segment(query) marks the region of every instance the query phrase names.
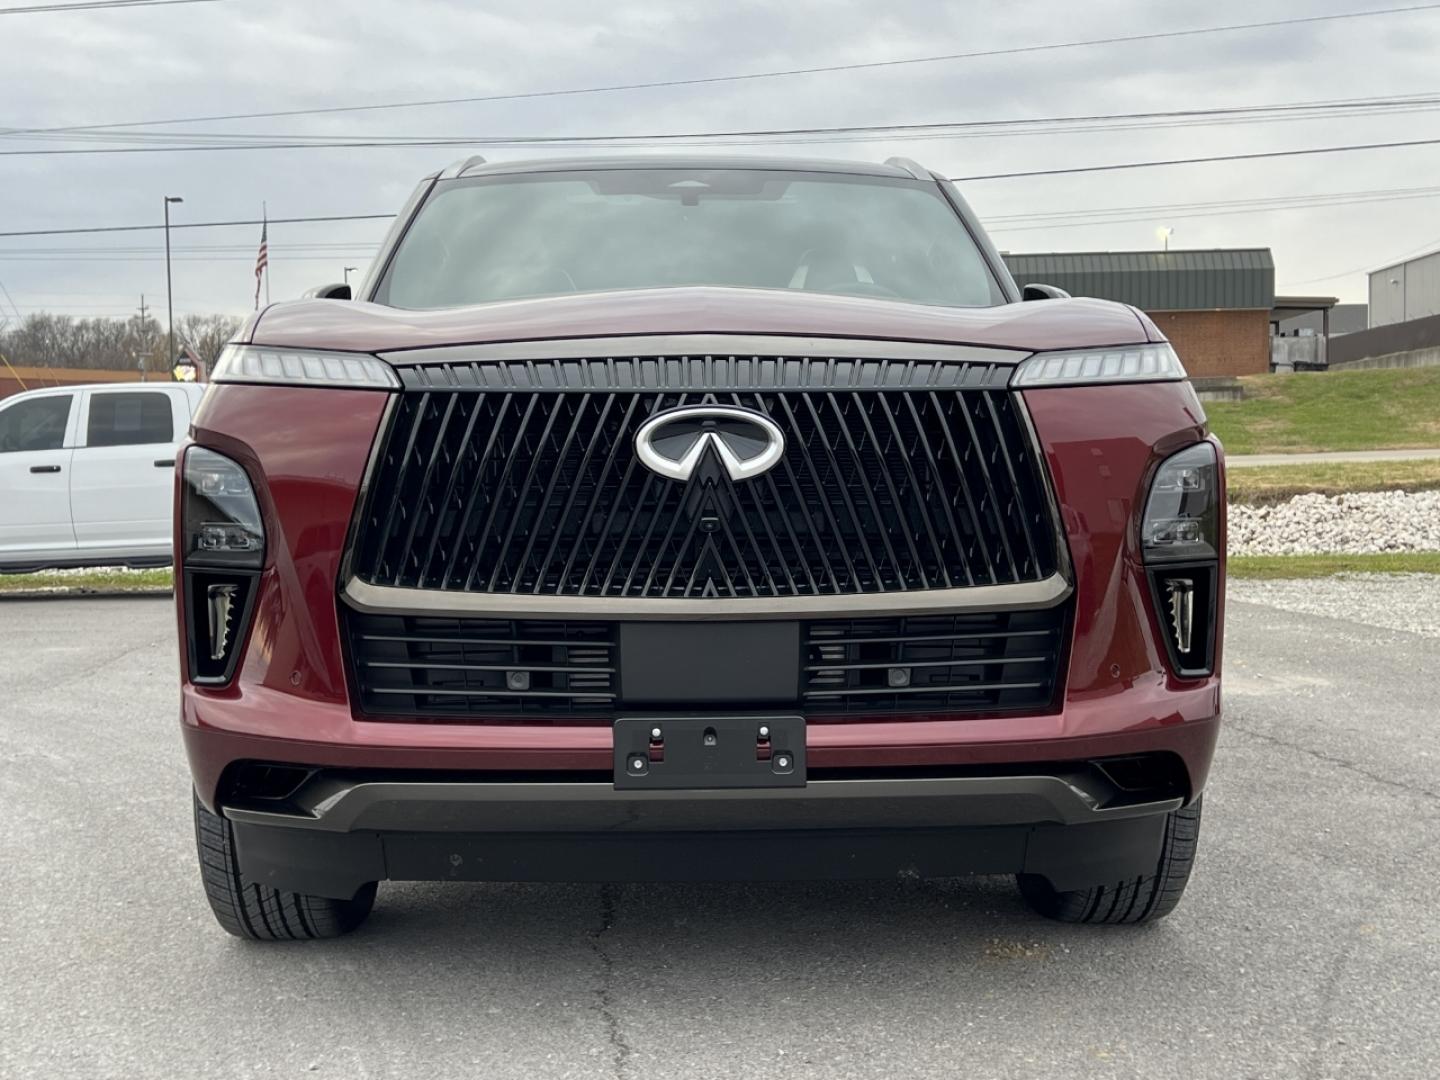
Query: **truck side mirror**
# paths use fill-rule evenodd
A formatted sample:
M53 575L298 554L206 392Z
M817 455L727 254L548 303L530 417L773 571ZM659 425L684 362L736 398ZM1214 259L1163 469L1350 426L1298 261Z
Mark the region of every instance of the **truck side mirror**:
M1070 298L1071 294L1061 288L1046 284L1030 283L1024 285L1022 291L1022 300L1027 301Z
M318 286L306 291L302 296L307 299L311 298L341 300L351 300L353 296L351 285L344 283L332 283L326 285Z

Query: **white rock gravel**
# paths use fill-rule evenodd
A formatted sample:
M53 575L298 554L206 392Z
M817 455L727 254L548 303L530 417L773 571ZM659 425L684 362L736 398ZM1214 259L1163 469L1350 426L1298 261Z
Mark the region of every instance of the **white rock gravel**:
M94 567L64 568L54 568L35 572L39 575L58 578L82 576L102 573L107 574L128 575L150 573L150 568L134 568L123 566L98 566Z
M1440 639L1440 574L1378 574L1359 573L1337 575L1325 578L1266 580L1230 579L1227 583L1227 601L1253 603L1296 613L1334 618L1386 629L1404 631Z
M1260 507L1234 504L1229 507L1229 552L1236 555L1270 555L1336 553L1350 554L1440 550L1440 491L1416 493L1388 492L1351 493L1333 496L1310 493L1296 496L1284 503Z

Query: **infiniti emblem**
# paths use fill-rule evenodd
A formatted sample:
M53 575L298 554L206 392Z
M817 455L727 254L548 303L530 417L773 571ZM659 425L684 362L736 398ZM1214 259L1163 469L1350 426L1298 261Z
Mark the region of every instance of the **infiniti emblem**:
M689 480L709 450L717 456L731 479L737 481L758 476L777 464L784 453L784 436L779 427L764 413L738 407L706 405L675 408L653 416L641 426L636 436L636 452L642 463L654 472L676 480Z

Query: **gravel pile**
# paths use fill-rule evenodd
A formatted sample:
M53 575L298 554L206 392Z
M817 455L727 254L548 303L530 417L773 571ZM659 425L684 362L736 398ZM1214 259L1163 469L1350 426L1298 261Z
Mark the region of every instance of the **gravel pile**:
M1349 493L1331 497L1314 493L1298 495L1281 504L1260 507L1234 504L1229 507L1229 552L1236 555L1273 555L1331 553L1349 554L1414 551L1440 551L1440 491L1416 493L1392 492Z
M134 575L151 573L151 569L142 568L138 569L124 566L97 566L93 567L63 568L48 569L34 572L39 575L60 578L83 576L97 574Z

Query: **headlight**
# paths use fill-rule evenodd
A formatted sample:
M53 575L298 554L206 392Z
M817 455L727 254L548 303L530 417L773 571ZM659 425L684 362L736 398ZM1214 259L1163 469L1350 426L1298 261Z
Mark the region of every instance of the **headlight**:
M1205 441L1173 455L1162 463L1152 483L1142 522L1142 545L1146 562L1216 559L1218 549L1218 471L1215 447Z
M197 685L224 686L232 678L251 617L265 553L265 535L257 498L247 473L236 461L208 448L192 446L185 451L182 472L181 547L178 562L182 574L189 676Z
M1221 497L1216 447L1204 441L1172 455L1162 462L1153 479L1141 524L1141 545L1153 596L1161 619L1167 651L1176 673L1183 677L1203 677L1213 671L1218 586L1219 514Z
M211 376L211 382L318 386L381 390L399 389L400 383L392 367L376 356L360 353L320 352L245 345L230 345L220 354Z
M239 464L216 452L202 447L190 447L184 457L183 541L182 560L185 566L260 569L264 560L264 531L257 500L247 474Z
M1019 364L1010 381L1012 387L1021 388L1049 386L1184 380L1187 375L1177 355L1167 342L1146 345L1105 349L1036 353Z

